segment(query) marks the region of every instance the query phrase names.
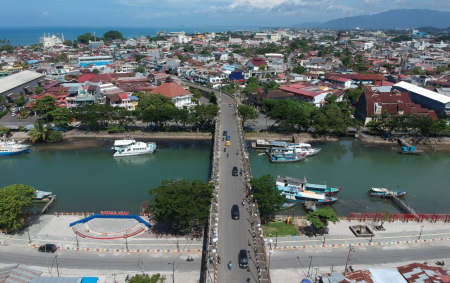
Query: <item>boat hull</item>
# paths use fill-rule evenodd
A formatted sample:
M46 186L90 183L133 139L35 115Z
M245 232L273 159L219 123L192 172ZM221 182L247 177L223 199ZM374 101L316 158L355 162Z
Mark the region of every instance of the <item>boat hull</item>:
M14 151L4 152L0 152L0 156L15 155L23 154L27 152L29 149L27 148L25 149Z
M331 205L335 203L340 199L338 198L336 198L332 200L323 201L307 200L295 200L288 198L286 198L286 201L292 202L294 203L303 204L307 201L311 201L312 202L316 205Z
M406 192L392 193L394 194L385 193L381 194L371 193L369 190L368 195L369 197L373 197L388 198L393 196L391 195L398 197L403 197L408 193Z
M121 157L134 156L145 155L152 154L155 150L156 149L151 149L151 150L139 152L121 152L119 151L115 152L113 156L116 157Z

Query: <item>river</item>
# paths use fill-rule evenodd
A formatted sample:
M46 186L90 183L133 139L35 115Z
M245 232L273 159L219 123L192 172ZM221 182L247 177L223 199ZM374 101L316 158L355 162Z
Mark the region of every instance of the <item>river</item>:
M192 180L197 179L207 182L210 173L211 141L157 141L157 150L151 155L121 158L114 158L112 151L108 150L114 141L110 140L98 147L82 149L49 149L45 145L39 146L28 154L16 156L1 156L0 161L0 187L20 183L32 186L39 190L51 191L57 195L57 205L52 209L59 211L87 211L97 212L104 210L138 212L141 202L149 198L148 189L159 186L164 179L186 178ZM404 190L409 193L404 199L419 213L447 213L450 199L447 193L450 176L449 169L450 153L427 153L422 156L405 156L397 153L398 147L394 145L386 147L368 146L358 140L351 138L344 138L337 142L332 142L316 145L323 149L318 155L306 158L303 162L274 164L270 163L266 155L258 156L259 151L249 150L253 177L269 174L302 178L304 176L312 183L326 184L330 186L344 187L338 196L342 199L333 206L339 215L348 215L349 212L374 212L378 209L384 209L398 213L397 209L388 201L367 197L367 191L372 187L383 187ZM301 205L290 209L290 213L302 210Z

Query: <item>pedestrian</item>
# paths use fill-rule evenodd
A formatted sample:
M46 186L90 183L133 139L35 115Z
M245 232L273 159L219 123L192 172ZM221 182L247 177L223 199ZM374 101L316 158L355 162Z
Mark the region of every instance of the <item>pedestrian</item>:
M213 256L210 256L210 263L213 264Z

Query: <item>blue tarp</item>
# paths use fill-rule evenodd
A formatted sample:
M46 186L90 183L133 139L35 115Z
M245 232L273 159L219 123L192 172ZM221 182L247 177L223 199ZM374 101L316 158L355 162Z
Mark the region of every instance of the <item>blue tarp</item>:
M303 283L311 283L311 281L307 279L304 279L300 282Z
M99 277L82 277L82 279L81 283L97 283L99 279L97 278Z
M145 221L140 217L136 215L106 215L94 214L96 215L89 216L80 220L73 222L69 224L69 227L71 227L79 223L85 223L93 219L98 218L107 218L126 219L136 219L136 220L150 228L152 226L147 222Z

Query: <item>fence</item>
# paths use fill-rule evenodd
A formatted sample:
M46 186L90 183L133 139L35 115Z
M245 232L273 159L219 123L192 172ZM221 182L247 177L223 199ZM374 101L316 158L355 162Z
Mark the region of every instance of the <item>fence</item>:
M423 222L424 220L432 222L442 221L445 223L450 223L450 214L394 214L388 215L380 213L350 213L349 220L365 221L369 220L376 221L385 220L389 222L400 221L407 222L412 221L419 222Z

